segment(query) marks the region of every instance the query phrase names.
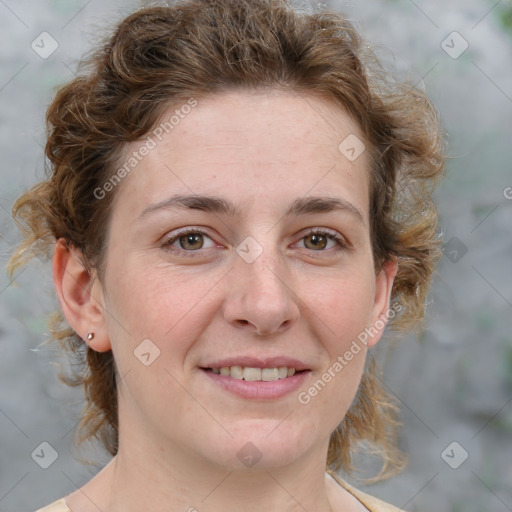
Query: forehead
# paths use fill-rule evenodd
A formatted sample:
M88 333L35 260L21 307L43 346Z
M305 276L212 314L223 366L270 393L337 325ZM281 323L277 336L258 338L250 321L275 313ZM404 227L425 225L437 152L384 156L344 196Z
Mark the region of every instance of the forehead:
M273 89L265 89L253 91L231 91L198 99L195 109L186 109L187 113L178 120L178 114L185 111L186 103L167 109L154 131L163 127L165 132L160 134L169 143L167 147L172 148L173 138L165 136L178 133L182 136L179 143L183 148L209 150L213 153L219 146L224 150L232 149L232 153L256 151L257 159L265 159L265 155L258 152L262 147L274 150L272 155L277 158L290 156L285 152L292 147L299 150L298 156L307 156L309 149L323 149L328 158L339 157L339 143L351 134L357 134L359 138L363 138L358 125L341 106L336 105L333 101L306 93ZM172 119L175 124L171 129L165 130L165 125Z
M344 154L344 141L356 140L363 144L363 136L358 125L345 110L331 101L316 96L281 90L255 91L234 91L217 95L176 104L166 110L143 143L152 147L123 181L119 196L130 195L131 209L142 211L148 203L155 202L175 193L194 193L222 195L227 192L253 203L259 192L267 195L273 191L280 198L304 195L313 190L315 195L342 192L345 196L358 195L359 209L367 211L368 182L367 159L365 152L353 161ZM124 161L141 147L141 141L130 144L124 151Z

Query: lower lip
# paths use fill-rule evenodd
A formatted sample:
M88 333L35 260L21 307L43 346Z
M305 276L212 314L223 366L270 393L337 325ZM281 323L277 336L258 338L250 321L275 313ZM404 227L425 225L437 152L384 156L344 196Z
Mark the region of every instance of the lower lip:
M295 375L274 381L248 381L241 379L237 379L201 369L201 371L222 388L238 396L246 399L263 400L273 400L281 398L297 390L304 382L310 372L309 370L294 374Z

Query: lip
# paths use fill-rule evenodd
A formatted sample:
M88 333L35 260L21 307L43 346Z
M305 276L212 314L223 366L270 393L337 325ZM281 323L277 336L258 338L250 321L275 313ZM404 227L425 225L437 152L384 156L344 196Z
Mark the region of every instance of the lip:
M297 373L295 375L274 381L249 381L241 380L208 371L201 367L200 371L207 377L222 389L241 398L263 401L277 400L286 396L296 391L304 382L311 372L308 370ZM238 364L227 364L223 361L223 366L238 366ZM285 363L280 366L287 366ZM256 368L261 366L252 366ZM245 366L240 364L239 366Z
M264 358L260 357L242 356L238 357L228 358L214 362L201 365L200 368L218 368L235 366L259 368L273 368L284 367L293 368L298 371L307 370L311 369L307 365L300 361L286 356L268 357Z

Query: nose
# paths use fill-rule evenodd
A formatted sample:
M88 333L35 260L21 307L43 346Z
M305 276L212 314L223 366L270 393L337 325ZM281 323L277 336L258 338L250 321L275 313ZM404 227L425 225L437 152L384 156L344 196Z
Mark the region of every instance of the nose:
M229 288L225 302L223 314L226 321L238 329L243 329L251 333L267 336L284 332L294 325L300 317L300 301L296 293L294 283L290 273L283 262L279 261L278 257L270 257L265 250L262 255L252 263L248 263L239 258L235 262L233 271L229 273L230 277Z

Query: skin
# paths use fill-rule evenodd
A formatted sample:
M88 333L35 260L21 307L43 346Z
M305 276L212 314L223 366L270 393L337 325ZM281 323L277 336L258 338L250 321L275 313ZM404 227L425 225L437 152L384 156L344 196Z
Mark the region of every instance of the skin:
M357 335L387 312L397 264L388 261L375 273L369 230L369 164L366 151L352 163L339 152L338 145L351 133L364 140L358 125L344 110L325 99L288 91L260 90L255 92L237 91L198 100L198 104L118 185L110 224L104 281L85 271L77 252L67 250L60 240L54 254L54 282L64 314L71 325L85 340L88 332L95 332L94 339L86 342L97 351L113 350L119 373L119 453L96 477L65 499L73 512L154 510L159 511L210 511L243 509L247 512L266 510L354 511L366 509L324 472L330 434L342 420L357 391L365 362L366 346L306 406L297 401L297 392L307 390L350 346ZM311 371L299 391L273 401L255 401L233 396L212 383L198 367L219 358L244 355L288 355L306 362ZM139 217L146 208L175 194L217 196L233 202L242 212L237 217L193 209L164 208ZM342 199L361 212L361 218L349 210L283 216L291 202L307 195ZM202 228L208 234L187 251L178 237L170 246L162 245L182 227ZM133 353L143 339L150 339L160 350L159 357L146 367ZM250 235L264 251L253 263L245 262L235 248ZM257 465L247 469L236 453L249 441L263 454ZM345 238L346 248L329 238L315 239L307 232L312 228L327 229ZM141 145L133 142L126 149L127 157ZM381 331L367 343L369 348L379 341Z

